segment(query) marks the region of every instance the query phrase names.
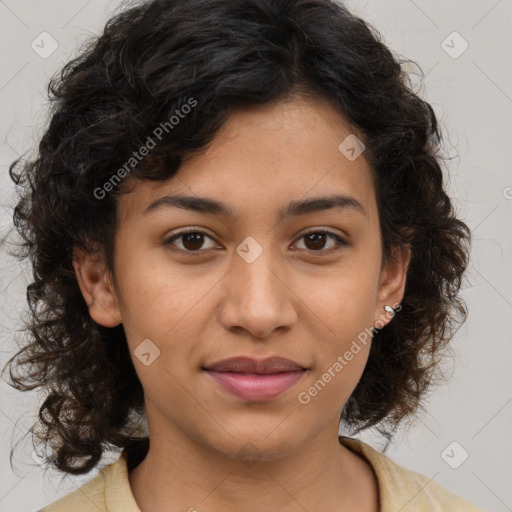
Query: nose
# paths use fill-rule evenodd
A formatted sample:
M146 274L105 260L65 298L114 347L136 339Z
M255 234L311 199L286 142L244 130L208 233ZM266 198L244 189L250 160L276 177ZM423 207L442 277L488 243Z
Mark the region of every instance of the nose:
M224 327L230 331L245 330L253 337L260 339L268 338L277 329L290 329L298 318L296 306L298 299L294 292L289 273L280 266L272 258L271 249L263 251L254 261L249 262L235 254L232 268L224 278L225 294L220 310L220 320Z

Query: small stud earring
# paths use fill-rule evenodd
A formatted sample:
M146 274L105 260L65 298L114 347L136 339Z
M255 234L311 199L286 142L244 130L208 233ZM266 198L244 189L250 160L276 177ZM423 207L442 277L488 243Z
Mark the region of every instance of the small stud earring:
M394 314L394 309L390 306L389 305L385 305L384 308L387 313Z

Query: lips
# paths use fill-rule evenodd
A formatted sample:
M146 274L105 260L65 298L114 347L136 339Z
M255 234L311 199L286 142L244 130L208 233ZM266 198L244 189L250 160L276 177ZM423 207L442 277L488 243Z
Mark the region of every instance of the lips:
M248 373L261 374L269 374L296 371L305 370L302 366L289 359L278 357L271 357L261 360L257 360L247 357L233 357L213 364L205 368L210 371L223 372Z
M203 368L210 377L225 391L246 401L263 401L277 398L302 378L307 369L291 360L279 357L271 357L260 361L245 357L234 357L213 364Z

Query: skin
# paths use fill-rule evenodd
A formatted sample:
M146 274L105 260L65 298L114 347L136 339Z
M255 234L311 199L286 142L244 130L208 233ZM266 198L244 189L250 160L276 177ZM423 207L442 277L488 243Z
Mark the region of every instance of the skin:
M306 405L299 402L298 393L308 390L366 328L384 325L391 320L383 305L397 306L403 297L410 253L402 250L388 267L383 266L378 212L371 170L363 154L351 162L337 148L349 134L358 133L328 102L294 97L284 102L236 110L203 153L186 160L175 177L167 182L133 182L133 190L118 200L119 228L115 239L114 277L106 270L102 259L75 249L74 266L82 293L94 321L109 328L123 323L136 371L144 388L151 446L147 457L128 475L133 494L142 512L178 510L266 512L271 509L285 512L324 510L375 512L379 510L378 482L368 462L340 444L337 439L340 411L361 378L370 348L370 342ZM308 368L299 382L277 398L263 402L248 402L227 393L202 371L200 367L239 354L261 359L271 356L287 357ZM164 195L177 194L203 196L224 202L237 213L234 219L167 206L144 215L147 205ZM351 195L363 205L364 215L354 208L336 208L278 220L278 212L290 202L334 193ZM235 250L248 235L255 239L264 251L249 264ZM146 367L133 352L147 338L160 349L160 355ZM344 247L331 237L315 244L303 236L310 227L323 234L327 228L348 242ZM184 236L165 245L170 236L189 226L206 233L202 244ZM256 460L251 464L241 459L239 451L252 442ZM329 248L340 250L326 255Z

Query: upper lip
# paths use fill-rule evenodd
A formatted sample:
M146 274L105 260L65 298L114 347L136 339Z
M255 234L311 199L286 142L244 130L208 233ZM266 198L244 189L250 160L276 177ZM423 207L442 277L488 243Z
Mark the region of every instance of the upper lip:
M249 357L234 357L217 362L204 368L208 370L219 372L253 373L260 374L269 374L293 371L306 370L302 366L292 360L280 357L271 357L261 360L256 360Z

